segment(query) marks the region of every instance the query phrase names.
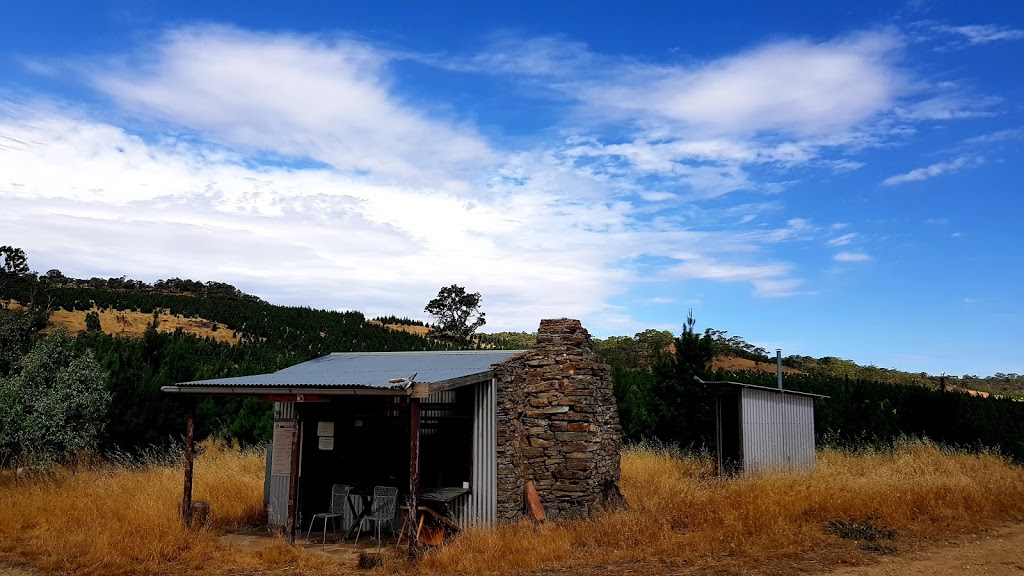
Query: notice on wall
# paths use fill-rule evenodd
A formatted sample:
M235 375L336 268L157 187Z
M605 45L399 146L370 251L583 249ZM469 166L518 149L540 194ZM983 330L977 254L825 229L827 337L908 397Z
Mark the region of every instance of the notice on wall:
M334 437L330 436L320 436L318 444L319 450L334 450Z
M271 473L275 475L289 475L290 471L292 444L292 433L294 426L292 422L275 422L274 426L272 456L272 468Z
M334 436L334 422L319 421L317 427L317 435L321 437L328 436Z

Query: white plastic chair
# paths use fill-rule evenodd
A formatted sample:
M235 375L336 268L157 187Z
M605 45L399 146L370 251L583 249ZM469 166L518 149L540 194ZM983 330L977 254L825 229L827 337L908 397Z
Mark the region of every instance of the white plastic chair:
M382 524L386 523L389 524L392 530L394 529L393 521L395 514L395 510L398 490L394 487L376 486L374 489L371 511L360 521L359 532L356 537L356 544L363 528L363 524L367 522L373 522L376 526L376 539L379 546L381 539Z
M322 544L326 546L326 529L328 518L331 522L337 540L337 528L336 521L339 517L343 519L351 487L347 485L339 484L332 485L332 493L328 512L314 514L305 540L309 541L310 534L317 519L323 519L323 537Z

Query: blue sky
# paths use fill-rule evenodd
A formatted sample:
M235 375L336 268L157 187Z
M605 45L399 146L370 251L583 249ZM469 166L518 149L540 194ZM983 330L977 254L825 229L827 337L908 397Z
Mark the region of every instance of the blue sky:
M455 282L483 295L489 330L534 330L542 317L578 317L598 337L655 328L677 331L691 307L700 327L716 327L783 354L836 355L867 364L940 374L1024 373L1020 161L1024 140L1024 3L645 2L400 3L396 2L9 2L0 21L0 243L26 248L32 268L77 276L182 277L229 282L272 302L417 317L438 288Z

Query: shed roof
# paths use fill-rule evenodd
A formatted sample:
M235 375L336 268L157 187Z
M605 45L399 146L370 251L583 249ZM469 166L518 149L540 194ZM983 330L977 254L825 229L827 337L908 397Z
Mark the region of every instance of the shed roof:
M829 396L800 391L755 385L751 384L728 381L703 381L698 378L696 379L708 385L718 386L725 388L734 386L743 388L754 389L777 393L811 397L818 398L829 398Z
M334 353L289 367L273 373L185 382L161 388L164 392L202 394L270 394L274 393L339 394L357 394L424 395L428 393L490 379L491 365L523 351L493 350L477 351L373 352Z

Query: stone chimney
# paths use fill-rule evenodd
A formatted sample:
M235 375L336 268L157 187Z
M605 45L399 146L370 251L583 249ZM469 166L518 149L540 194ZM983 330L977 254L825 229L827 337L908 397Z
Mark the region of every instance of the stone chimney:
M600 361L594 350L591 337L578 319L541 320L535 347L494 365L497 389L498 518L504 521L515 521L522 517L524 486L533 480L548 516L555 519L589 517L596 509L623 505L624 501L619 491L621 432L612 386L611 368Z

